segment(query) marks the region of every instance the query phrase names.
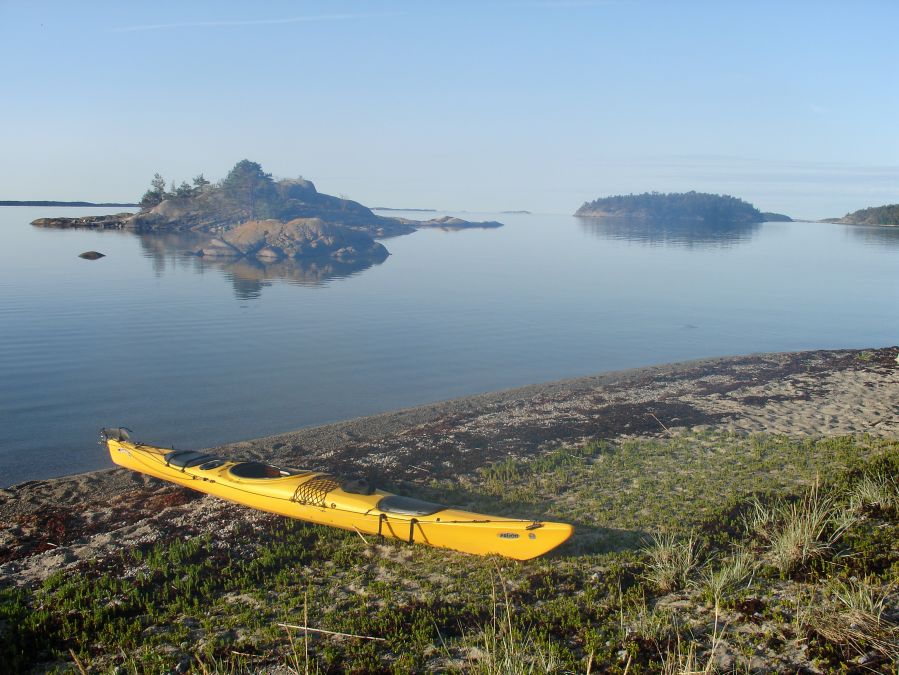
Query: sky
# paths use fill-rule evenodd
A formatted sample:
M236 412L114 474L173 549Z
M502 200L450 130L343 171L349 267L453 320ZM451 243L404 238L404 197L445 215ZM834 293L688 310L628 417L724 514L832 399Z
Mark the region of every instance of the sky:
M572 214L583 202L611 194L695 190L735 195L763 209L806 218L838 216L863 207L899 202L899 59L895 39L899 5L895 0L848 2L659 2L648 0L513 0L383 2L168 2L0 0L0 199L135 200L146 190L155 171L179 182L201 173L215 181L244 157L256 161L276 177L306 177L323 192L349 197L369 206L480 211L524 210Z

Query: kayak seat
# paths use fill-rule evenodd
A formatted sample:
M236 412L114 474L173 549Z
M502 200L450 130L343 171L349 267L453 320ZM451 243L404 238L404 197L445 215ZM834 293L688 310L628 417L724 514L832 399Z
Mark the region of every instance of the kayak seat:
M391 495L383 498L378 502L377 507L381 511L398 515L423 516L431 515L446 508L445 506L413 498L396 495Z
M374 493L375 489L365 478L352 478L344 481L340 486L342 490L348 493L364 495L370 495Z
M233 465L229 470L232 475L242 478L256 479L277 478L283 477L281 470L276 467L259 462L253 461L248 461Z
M179 468L190 468L209 461L215 458L207 454L196 451L173 451L165 454L165 461L167 465Z

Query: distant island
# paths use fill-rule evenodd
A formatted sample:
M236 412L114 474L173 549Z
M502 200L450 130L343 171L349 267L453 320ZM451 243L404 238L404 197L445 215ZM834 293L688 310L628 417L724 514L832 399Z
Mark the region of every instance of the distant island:
M597 199L583 204L574 215L582 217L676 220L686 220L708 222L753 223L765 221L764 215L752 205L740 199L730 196L691 191L686 193L664 193L654 192L639 194L620 195Z
M762 212L762 215L765 222L794 222L794 219L786 215L777 213L769 212Z
M394 211L417 212L436 212L436 209L416 208L403 208L381 207L372 207L372 211Z
M417 226L423 228L436 228L450 231L464 229L490 229L503 227L502 223L495 221L472 222L450 216L444 216L424 221L418 221Z
M531 212L526 210L508 210L506 211L502 211L499 213L504 214L531 214Z
M142 233L189 232L203 235L206 241L195 251L200 255L218 258L246 257L268 262L284 259L330 258L343 264L382 261L387 255L386 249L373 241L374 237L388 237L408 234L422 227L453 229L500 227L496 222L476 223L454 218L420 221L397 217L380 216L358 202L318 192L313 183L301 177L276 181L257 163L246 159L237 163L223 180L213 183L200 174L191 181L168 187L165 179L157 173L139 203L140 211L96 216L39 218L31 222L33 226L52 228L122 229Z
M820 221L825 222L842 224L865 225L899 226L899 204L891 204L882 206L865 208L848 214L840 218L831 218Z
M13 200L0 200L0 206L29 206L52 207L136 207L140 205L136 203L129 203L109 202L97 203L85 201L69 201L37 200L19 201Z

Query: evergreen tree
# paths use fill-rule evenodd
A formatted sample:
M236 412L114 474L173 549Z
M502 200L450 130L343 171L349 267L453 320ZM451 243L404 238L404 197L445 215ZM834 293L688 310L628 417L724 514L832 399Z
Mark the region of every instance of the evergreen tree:
M161 195L165 194L166 181L160 173L155 173L153 180L151 182L152 190Z
M264 172L260 164L244 159L237 163L222 182L222 188L229 199L250 218L264 218L272 216L272 203L276 193L274 183L270 174Z
M167 196L165 189L165 179L157 172L151 182L151 187L143 196L140 202L141 207L145 209L150 209L162 202Z

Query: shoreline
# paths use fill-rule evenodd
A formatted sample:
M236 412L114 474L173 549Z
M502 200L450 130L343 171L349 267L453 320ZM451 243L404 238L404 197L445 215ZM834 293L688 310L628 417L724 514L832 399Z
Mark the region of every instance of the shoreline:
M382 465L408 480L423 479L421 463L437 476L450 458L453 470L473 471L487 462L536 454L547 446L577 443L596 438L665 434L665 428L716 426L747 432L789 433L801 435L856 433L899 434L899 420L890 420L887 412L899 405L899 368L895 361L899 347L766 353L701 359L620 370L484 393L218 446L209 450L214 453L247 455L259 460L320 462L325 470L369 468L378 474ZM873 400L864 405L864 398L880 399L882 410ZM390 461L378 461L382 455L390 455Z
M528 411L535 416L550 403L581 401L591 396L598 408L606 407L595 395L610 394L606 406L632 398L631 405L643 405L650 414L667 407L673 416L663 425L665 418L648 423L636 418L630 423L612 419L603 429L614 436L661 433L666 429L701 424L718 425L740 414L739 401L698 404L700 396L720 397L751 385L763 387L799 375L822 374L848 370L876 370L887 374L892 365L899 374L899 346L876 348L757 353L742 355L704 358L624 369L503 389L438 401L204 448L187 448L274 462L319 460L329 465L335 456L347 463L346 450L377 454L376 447L392 437L418 436L429 427L444 429L450 424L458 425L463 418L488 417L506 408ZM26 480L0 489L0 519L5 493L45 483L64 482L123 470L113 467L42 479ZM553 419L538 426L557 428L559 439L551 439L543 433L537 444L574 437L575 419L559 420L547 409ZM789 386L775 396L794 401L808 399L809 393ZM899 421L874 420L875 425L899 434ZM848 421L829 431L856 432L858 424ZM744 419L733 426L744 431L762 431ZM744 402L757 408L760 396L750 394ZM704 384L704 391L680 391L691 385ZM686 403L677 406L670 400L686 393ZM794 431L802 436L813 432L801 426ZM670 385L679 381L687 386L680 389ZM861 354L870 354L870 360L858 359ZM518 455L509 443L508 453ZM630 388L632 396L621 395Z
M476 475L479 469L494 462L539 456L558 448L600 439L614 442L637 437L663 437L684 428L795 436L873 435L899 437L899 382L898 347L887 348L773 353L714 358L631 369L471 396L210 448L210 453L363 477L380 487L401 486L406 495L438 482ZM28 481L0 490L0 579L17 585L38 582L52 572L126 547L152 542L182 522L211 531L226 519L255 522L270 516L118 468L113 468L51 479Z

